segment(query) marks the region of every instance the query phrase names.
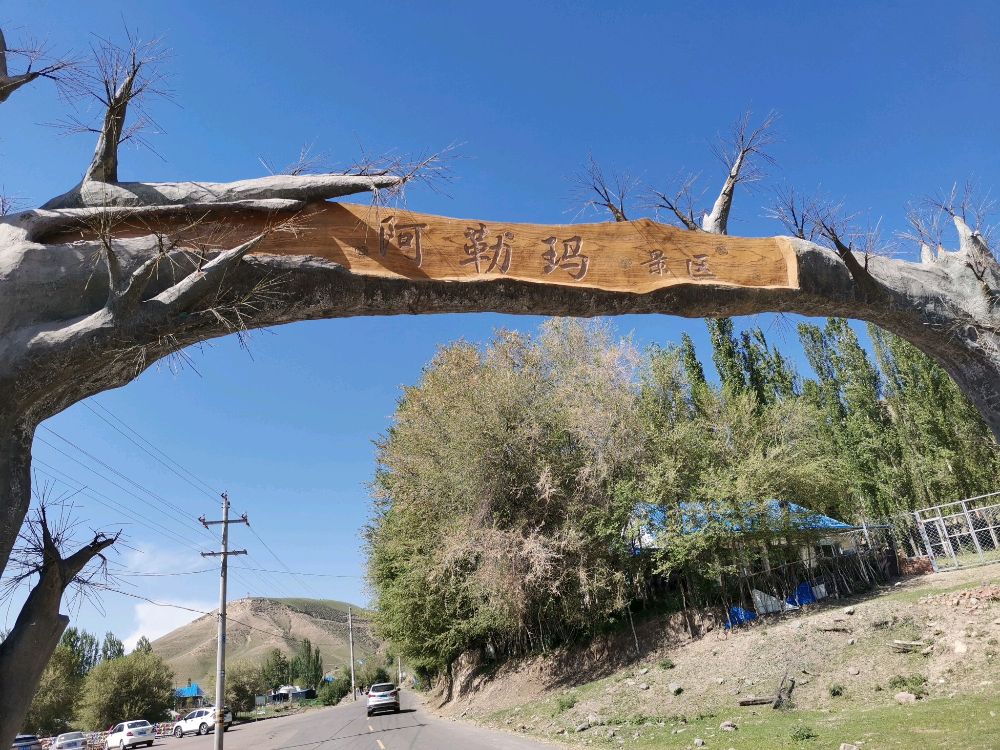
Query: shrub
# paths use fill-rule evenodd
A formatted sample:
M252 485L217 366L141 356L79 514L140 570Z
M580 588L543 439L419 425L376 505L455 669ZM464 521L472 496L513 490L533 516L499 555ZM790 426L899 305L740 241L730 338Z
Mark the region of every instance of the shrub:
M666 670L673 669L675 666L674 662L668 658L659 662L660 669Z
M320 703L327 706L338 704L350 691L350 680L342 677L322 684L317 692L317 697Z
M557 712L562 712L572 708L576 705L577 697L573 694L567 694L557 697Z
M909 692L919 697L927 695L926 684L926 678L921 675L896 675L889 679L888 685L892 690Z
M814 739L819 735L812 729L803 725L797 725L791 732L791 738L795 741L805 741Z
M831 697L838 697L843 695L845 691L844 686L838 683L835 683L829 686L829 693Z

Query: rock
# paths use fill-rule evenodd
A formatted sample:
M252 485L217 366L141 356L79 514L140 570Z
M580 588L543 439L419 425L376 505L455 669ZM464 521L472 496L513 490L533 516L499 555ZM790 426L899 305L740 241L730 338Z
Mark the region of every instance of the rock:
M721 677L719 678L717 678L717 684L721 685L724 684L725 680L725 678Z
M847 644L848 646L852 646L856 644L856 640L855 638L852 638L848 639Z
M640 676L641 675L644 675L648 673L649 672L649 668L644 668L639 671Z
M858 746L850 743L841 743L839 750L859 750Z
M647 690L651 687L646 683L642 683L637 686L641 690Z
M856 676L860 674L860 670L857 668L852 668L849 670L849 674L853 676Z
M683 687L676 683L670 683L667 687L668 690L672 695L677 696L683 692Z
M905 692L900 692L895 695L895 700L900 704L911 704L916 702L917 698L913 693Z
M931 646L927 646L927 647L921 650L919 654L926 656L931 655L933 652L933 647Z
M850 607L845 608L844 613L847 615L853 615L856 611L854 607L852 606L848 606Z
M702 747L706 744L704 740L700 738L695 738L693 742L694 746L697 747Z
M954 645L954 653L959 655L964 654L968 651L968 646L964 642L960 641L956 641Z
M591 725L599 725L604 722L595 714L589 714L586 718L587 722Z
M590 729L590 722L583 722L583 723L576 725L574 729L575 733L580 733L586 731Z
M720 730L725 731L736 731L738 727L734 722L730 721L725 721L720 724Z
M612 728L609 728L607 732L607 737L610 739L615 737L617 733L616 729Z

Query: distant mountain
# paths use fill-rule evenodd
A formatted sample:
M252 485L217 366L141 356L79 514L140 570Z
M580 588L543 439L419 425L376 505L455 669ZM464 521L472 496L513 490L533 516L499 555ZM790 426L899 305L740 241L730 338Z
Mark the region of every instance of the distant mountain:
M314 647L319 647L326 671L349 662L348 628L348 606L353 607L355 656L363 659L376 651L378 647L364 610L340 601L299 598L246 598L228 603L227 611L227 667L242 662L261 663L272 649L278 648L290 656L295 653L302 639L309 639ZM217 629L217 615L214 611L153 641L153 650L164 659L174 671L176 685L183 686L189 679L206 687L214 684Z

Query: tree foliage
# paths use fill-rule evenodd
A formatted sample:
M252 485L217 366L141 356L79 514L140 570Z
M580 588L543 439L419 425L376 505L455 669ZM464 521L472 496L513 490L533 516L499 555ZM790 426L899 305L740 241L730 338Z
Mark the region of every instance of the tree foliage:
M263 694L267 689L261 667L247 662L240 662L227 668L225 689L226 695L226 703L234 713L248 712L253 710L255 706L255 697Z
M85 680L79 714L79 726L94 730L104 729L116 722L128 719L145 719L151 723L165 719L174 699L173 673L160 657L152 653L136 651L131 654L103 661L90 671Z
M728 563L717 553L733 542L733 518L744 529L770 524L765 504L772 499L787 500L848 521L879 518L929 500L991 490L1000 466L996 443L971 405L936 364L899 339L872 328L875 359L844 320L800 326L799 335L816 378L804 378L758 327L737 333L731 320L708 323L719 384L710 384L690 338L640 354L629 341L617 341L606 324L553 320L543 325L537 338L500 330L485 349L462 341L442 348L423 371L419 383L403 390L391 428L378 443L378 468L374 482L375 510L365 535L379 631L420 671L440 670L470 647L501 657L588 635L627 618L630 604L648 597L651 574L672 575L697 560L701 579L709 584ZM654 557L633 555L634 532L647 508L657 512L661 529ZM690 534L691 507L708 520Z
M262 680L266 689L271 690L277 689L291 681L292 677L289 660L280 649L274 648L268 654L260 668Z
M68 730L72 725L73 718L83 679L83 667L79 654L67 645L61 643L52 656L45 670L24 723L27 730L40 735L54 735Z

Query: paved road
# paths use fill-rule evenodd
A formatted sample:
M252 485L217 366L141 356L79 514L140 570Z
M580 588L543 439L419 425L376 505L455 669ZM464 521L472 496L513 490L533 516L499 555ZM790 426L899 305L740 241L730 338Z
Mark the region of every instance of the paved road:
M377 714L369 719L366 715L363 699L356 704L313 710L294 716L234 726L225 735L225 750L551 750L551 746L518 737L432 717L422 710L414 696L403 692L403 710L398 714ZM189 735L181 739L169 738L156 741L156 746L169 750L212 750L214 737L210 735L201 737Z

